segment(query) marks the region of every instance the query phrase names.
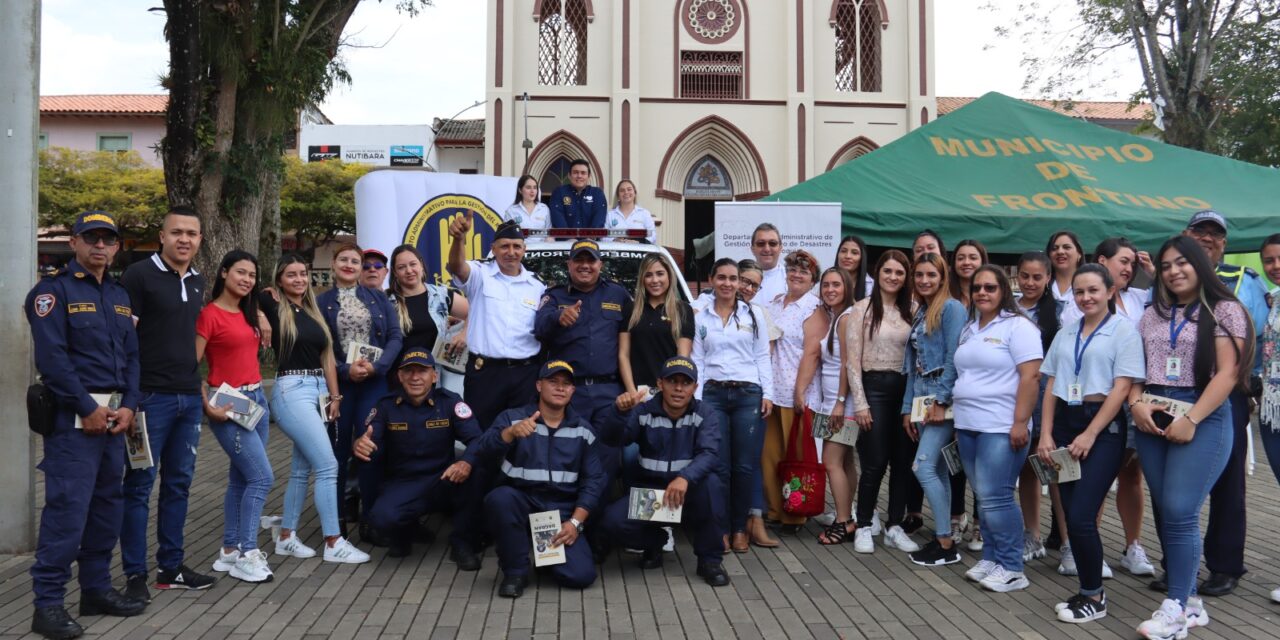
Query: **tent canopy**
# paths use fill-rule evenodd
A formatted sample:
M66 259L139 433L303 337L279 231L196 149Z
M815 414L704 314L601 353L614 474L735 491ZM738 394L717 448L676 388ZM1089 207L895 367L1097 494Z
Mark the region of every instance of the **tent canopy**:
M1078 233L1087 252L1104 238L1122 234L1149 251L1182 230L1193 213L1211 207L1227 217L1229 250L1254 252L1268 234L1280 231L1280 171L1174 146L1098 126L993 92L856 160L765 198L781 202L841 202L843 227L874 246L909 247L918 232L926 228L939 232L949 246L964 238L980 240L992 253L1015 253L1043 247L1053 232L1067 228Z

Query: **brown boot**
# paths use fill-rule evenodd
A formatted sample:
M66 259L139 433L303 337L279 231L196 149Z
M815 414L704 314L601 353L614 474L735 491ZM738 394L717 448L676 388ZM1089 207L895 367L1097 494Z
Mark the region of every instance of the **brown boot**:
M779 541L773 538L768 534L767 529L762 518L758 517L750 517L748 520L747 529L750 536L751 543L764 548L773 548L779 546Z
M733 533L732 537L731 548L736 553L746 553L749 549L749 542L748 533L741 531Z

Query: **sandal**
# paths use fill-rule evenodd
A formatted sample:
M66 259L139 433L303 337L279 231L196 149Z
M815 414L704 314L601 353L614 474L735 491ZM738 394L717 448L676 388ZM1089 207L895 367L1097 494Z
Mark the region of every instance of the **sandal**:
M818 540L820 544L826 546L837 545L853 539L852 532L847 529L847 525L855 523L852 518L848 521L844 522L834 522L830 525L819 535Z

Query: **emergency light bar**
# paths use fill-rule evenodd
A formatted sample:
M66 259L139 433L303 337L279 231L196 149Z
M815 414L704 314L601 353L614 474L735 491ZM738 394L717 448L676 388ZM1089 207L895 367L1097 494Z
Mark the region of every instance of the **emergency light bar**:
M526 237L536 237L554 239L573 239L588 238L592 239L605 238L625 238L643 241L648 237L645 229L615 229L593 228L552 228L543 230L521 229Z

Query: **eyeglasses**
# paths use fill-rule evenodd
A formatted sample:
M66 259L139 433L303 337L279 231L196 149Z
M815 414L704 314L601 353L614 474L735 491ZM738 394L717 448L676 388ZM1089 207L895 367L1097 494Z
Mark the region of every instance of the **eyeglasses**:
M1227 235L1225 231L1215 226L1207 225L1198 225L1188 229L1192 236L1199 238L1223 239Z
M105 246L116 246L120 240L117 235L109 233L82 233L79 236L82 241L91 246L95 246L100 242Z
M382 269L386 267L385 263L381 262L366 262L362 264L364 270L378 270Z
M976 284L976 283L971 286L971 292L976 293L981 292L985 292L989 294L996 293L999 291L999 285L995 283Z
M776 248L780 246L780 241L776 240L762 240L754 242L754 246L761 248L768 247Z
M739 281L740 285L745 288L757 291L760 289L762 283L739 277Z

